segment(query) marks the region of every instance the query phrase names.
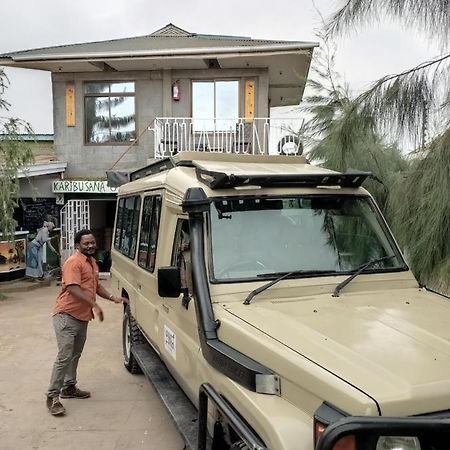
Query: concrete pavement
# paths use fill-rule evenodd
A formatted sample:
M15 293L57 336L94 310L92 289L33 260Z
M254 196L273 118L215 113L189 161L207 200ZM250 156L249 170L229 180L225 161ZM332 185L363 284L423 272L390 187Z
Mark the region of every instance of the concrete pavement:
M119 450L123 449L182 450L185 445L153 388L143 375L130 375L123 366L121 340L122 307L99 298L105 314L105 322L92 321L89 326L87 342L79 366L78 380L80 388L92 391L92 398L83 400L71 399L61 400L68 411L65 417L53 417L48 413L45 403L45 394L57 349L50 313L59 288L54 285L27 292L8 293L6 300L0 301L0 450L34 449Z

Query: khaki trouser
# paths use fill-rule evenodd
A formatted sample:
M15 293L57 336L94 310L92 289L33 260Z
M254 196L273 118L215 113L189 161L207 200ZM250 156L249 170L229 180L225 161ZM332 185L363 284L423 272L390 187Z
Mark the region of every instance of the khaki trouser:
M67 314L61 313L53 316L53 323L55 331L58 349L58 354L53 367L50 383L47 394L47 396L52 397L59 396L61 388L65 389L77 383L76 377L78 362L85 344L87 333L88 322L78 320Z

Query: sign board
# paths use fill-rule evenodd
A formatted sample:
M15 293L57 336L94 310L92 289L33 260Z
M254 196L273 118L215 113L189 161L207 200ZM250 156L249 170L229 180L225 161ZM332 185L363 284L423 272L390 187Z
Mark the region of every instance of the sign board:
M69 127L75 127L75 87L73 82L67 82L66 85L66 125Z
M64 205L65 203L64 198L64 194L56 194L56 199L55 203L58 205Z
M52 182L52 192L61 194L68 193L81 193L102 194L117 193L118 187L109 187L106 180L58 180Z
M26 268L26 242L25 238L17 238L11 242L4 241L0 241L0 273L6 272L9 273L18 270L22 270Z
M174 332L169 328L165 325L164 326L164 344L165 348L172 357L176 360L176 336Z
M21 226L25 229L30 231L30 233L34 233L43 226L43 221L52 221L57 226L59 226L59 221L61 206L56 203L54 198L39 198L34 201L30 199L22 199L23 219Z
M255 84L254 80L246 80L245 85L245 122L250 123L253 121L255 113Z

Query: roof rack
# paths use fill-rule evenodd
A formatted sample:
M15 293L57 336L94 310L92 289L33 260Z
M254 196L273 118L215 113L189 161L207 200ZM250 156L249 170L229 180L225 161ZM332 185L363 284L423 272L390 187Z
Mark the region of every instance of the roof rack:
M156 160L151 163L145 167L130 173L130 182L147 176L166 171L176 166L176 164L172 157L167 157L162 159Z
M212 189L223 189L244 186L277 187L306 187L335 186L355 188L360 187L365 180L372 175L370 172L363 172L355 171L343 173L317 174L279 174L237 175L214 171L210 171L197 167L196 172L198 180Z
M162 159L154 160L151 163L144 167L136 170L106 170L107 180L108 186L113 187L118 187L126 183L154 174L158 173L163 172L172 168L176 165L172 157L167 157Z

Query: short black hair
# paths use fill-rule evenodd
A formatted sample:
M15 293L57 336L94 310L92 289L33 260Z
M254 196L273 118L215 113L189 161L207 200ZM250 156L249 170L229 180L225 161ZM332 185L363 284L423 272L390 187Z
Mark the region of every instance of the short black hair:
M86 235L93 235L92 231L89 229L82 229L75 234L74 239L74 244L80 244L81 240L82 237Z

